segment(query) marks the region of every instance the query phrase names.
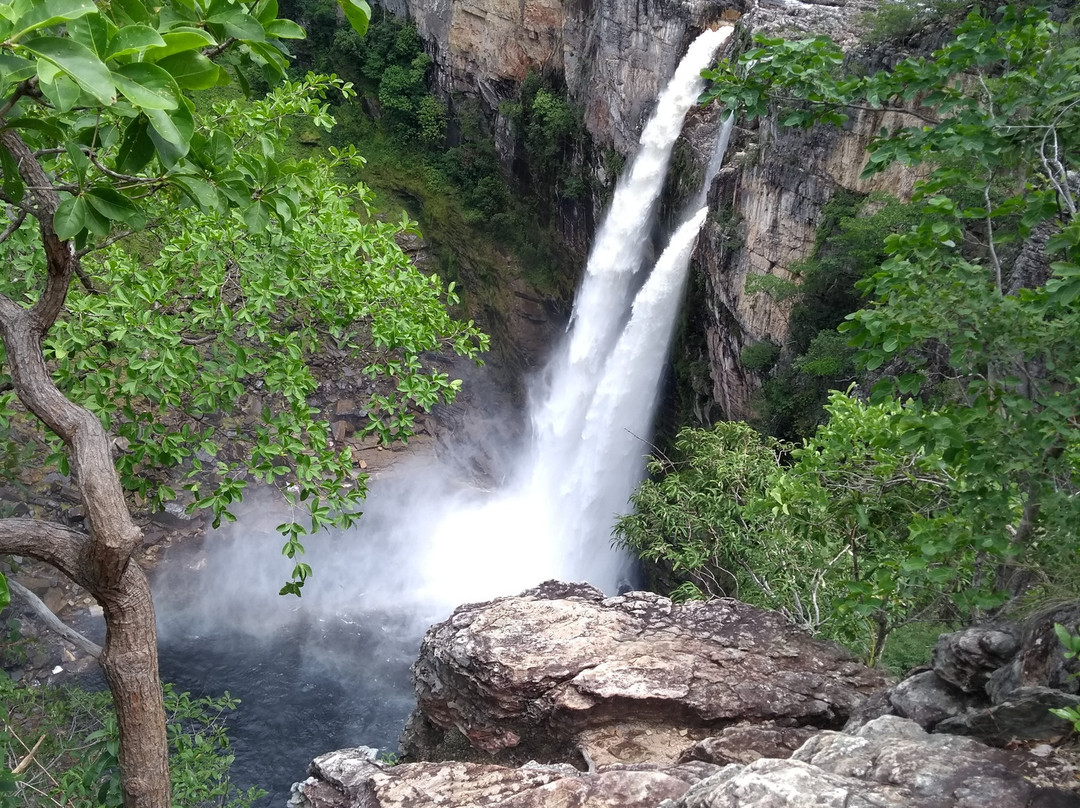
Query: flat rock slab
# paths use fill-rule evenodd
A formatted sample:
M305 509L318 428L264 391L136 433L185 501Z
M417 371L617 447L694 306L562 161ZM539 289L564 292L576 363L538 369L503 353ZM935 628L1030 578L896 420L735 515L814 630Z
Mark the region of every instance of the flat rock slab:
M680 797L690 785L714 773L719 768L699 761L673 766L649 765L600 767L594 772L581 772L568 765L527 765L519 768L464 762L423 762L387 767L372 759L365 748L338 751L315 759L310 769L311 778L294 786L289 808L497 808L550 808L554 806L574 806L578 808L655 808L660 802Z
M885 676L858 663L847 651L834 644L817 641L786 623L782 616L727 599L679 604L651 593L635 592L608 599L591 586L549 583L518 596L463 606L427 633L413 669L419 707L404 740L405 753L413 760L455 756L441 745L448 734L464 736L470 746L500 760L589 761L588 739L610 738L603 730L617 726L625 738L671 738L671 759L696 740L686 735L698 729L716 730L740 722L838 729L867 695L888 683ZM595 750L602 758L636 762L630 743L616 752L607 744ZM642 743L641 760L658 760L656 743Z

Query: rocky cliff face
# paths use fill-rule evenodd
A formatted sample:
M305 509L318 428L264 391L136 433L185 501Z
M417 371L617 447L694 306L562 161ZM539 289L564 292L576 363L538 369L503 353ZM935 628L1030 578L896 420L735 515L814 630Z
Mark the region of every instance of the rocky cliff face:
M690 40L705 27L734 20L746 31L794 36L824 33L849 46L858 42L860 17L874 2L865 0L605 0L386 0L390 9L413 17L436 64L437 82L444 93L479 96L495 117L503 155L512 149L507 122L498 118L499 102L516 98L517 87L530 69L563 76L570 99L582 109L595 154L585 156L586 164L601 165L603 151L631 154L657 94L674 71ZM726 418L746 416L749 398L760 381L738 361L741 349L764 339L784 346L789 313L785 305L743 293L747 275L766 273L787 277L789 266L810 254L823 207L838 187L863 193L883 186L895 193L910 187L910 177L878 177L872 185L860 180L864 145L883 123L879 115L858 117L844 132L813 130L808 133L780 130L772 120L738 134L732 167L719 176L710 197L714 214L699 243L694 270L705 279L706 339L713 398ZM712 139L691 137L686 140L683 170L696 171L706 162ZM580 232L567 233L571 243L581 244Z

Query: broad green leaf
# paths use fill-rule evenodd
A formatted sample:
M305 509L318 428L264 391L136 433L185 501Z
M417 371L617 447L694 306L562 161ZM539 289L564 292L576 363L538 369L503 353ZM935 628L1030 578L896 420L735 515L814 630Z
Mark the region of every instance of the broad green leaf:
M24 48L30 52L50 62L68 74L80 87L106 106L112 106L116 100L116 90L111 78L110 71L94 53L84 46L69 39L53 37L41 37L25 43Z
M211 166L218 171L227 167L232 160L234 152L234 145L231 139L223 131L215 130L209 138L206 149L206 155Z
M112 7L114 11L122 11L133 23L144 23L150 20L150 15L146 7L141 0L112 0Z
M184 104L180 104L176 110L169 111L150 109L145 110L153 128L164 140L172 144L180 150L182 156L187 153L191 136L194 130L194 122L190 112Z
M38 29L77 19L85 15L98 13L97 7L93 0L40 0L31 6L29 11L15 22L13 32L6 38L12 43L20 39L28 33Z
M265 31L268 35L282 39L294 39L298 40L306 38L306 34L303 28L291 20L283 19L278 19L270 22L265 25Z
M189 175L172 175L171 180L188 195L197 206L204 212L221 208L221 204L219 196L213 185L200 178Z
M144 109L173 110L179 105L180 90L170 73L157 64L137 63L120 66L113 74L114 83L123 95L135 105Z
M363 36L367 31L371 16L371 9L368 3L363 0L337 0L350 24L359 35Z
M84 16L67 24L68 35L71 39L83 45L100 57L106 56L108 52L108 43L111 37L117 30L115 25L106 17L100 14L93 14Z
M110 43L110 58L118 57L140 52L152 47L163 47L167 44L160 34L154 29L144 25L130 25L121 29Z
M241 8L233 6L218 14L210 16L207 21L213 24L222 25L228 35L242 41L249 42L263 41L265 37L263 27L257 19L246 13Z
M6 577L0 572L0 610L5 609L10 602L10 593ZM12 791L15 784L12 782Z
M25 187L18 170L18 166L6 146L0 145L0 166L3 172L3 182L2 186L5 194L13 201L17 203L23 198Z
M155 153L155 146L148 133L148 119L144 116L140 116L127 124L116 159L116 168L121 172L131 174L136 173L151 161Z
M30 78L37 73L37 65L35 61L5 53L0 55L0 75L7 84L15 84Z
M145 60L155 62L177 53L189 51L200 51L204 48L214 46L218 43L212 35L201 29L189 27L180 27L162 34L165 46L149 48L144 53Z
M55 213L53 223L57 236L63 240L71 239L86 228L86 215L87 205L82 196L78 197L70 197L61 201Z
M260 0L255 9L254 16L259 22L265 26L277 18L279 8L277 0Z
M72 109L82 95L82 91L76 83L64 73L57 73L50 82L39 78L39 88L45 96L53 105L58 112L64 113Z
M169 72L178 85L187 89L200 90L215 86L218 82L221 69L208 58L197 51L187 51L161 59L158 63L161 67Z
M111 187L101 186L90 189L86 197L89 205L104 217L110 220L122 222L136 230L142 229L145 225L145 217L135 203Z
M270 219L267 210L261 202L255 201L244 212L243 216L249 230L254 233L258 234L264 232L269 224Z

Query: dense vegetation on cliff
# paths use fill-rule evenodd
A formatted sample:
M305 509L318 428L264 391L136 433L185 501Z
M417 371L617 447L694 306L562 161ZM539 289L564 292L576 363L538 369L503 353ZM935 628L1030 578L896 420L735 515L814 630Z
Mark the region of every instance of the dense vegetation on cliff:
M0 426L4 462L0 478L18 487L27 467L50 470L76 490L83 517L73 524L46 510L0 511L0 553L30 557L54 566L88 591L103 608L107 631L100 662L114 698L115 728L104 740L120 772L105 767L90 777L85 805L168 806L170 802L169 739L158 673L154 611L146 575L134 557L144 537L132 511L178 500L190 512L206 508L217 525L254 481L278 486L294 514L278 528L292 571L281 592L298 594L312 569L302 560L304 536L356 520L367 480L347 449L331 441L329 423L311 403L319 364L330 350L356 364L368 380L367 430L387 441L408 438L415 412L453 398L460 383L423 365L422 353L444 349L475 358L488 344L475 325L449 316L454 288L416 270L395 239L411 222L385 223L374 216L366 186L341 181L342 170L362 162L352 147L298 158L291 150L290 125L330 128L326 96L352 93L348 82L314 75L287 82L288 43L305 37L298 24L279 17L276 0L101 4L86 0L17 1L0 5L0 193L8 218L0 237L7 270L0 279ZM276 87L260 98L213 98L217 87L258 74ZM341 0L344 14L362 30L370 11L362 0ZM13 787L12 774L0 769L0 791Z
M803 366L826 378L849 362L861 385L830 395L826 421L801 445L778 444L732 424L681 433L673 455L654 461L656 476L633 497L637 512L621 521L620 540L646 557L668 564L686 581L681 593L728 594L787 611L807 626L855 645L876 661L893 629L919 619L960 620L1017 602L1075 591L1080 572L1080 476L1080 163L1080 48L1071 28L1034 9L1009 4L990 16L974 13L956 30L954 40L928 57L904 59L888 70L866 75L827 38L793 41L759 38L753 49L707 73L714 83L708 97L749 118L777 113L784 126L842 125L849 115L891 109L906 117L906 125L880 134L869 147L866 175L900 162L923 172L911 202L885 204L890 217L883 242L867 245L854 217L819 249L800 295L812 302L816 283L855 270L863 307L847 316L825 346L798 336ZM850 259L843 266L823 267L839 249ZM872 264L849 261L857 247Z

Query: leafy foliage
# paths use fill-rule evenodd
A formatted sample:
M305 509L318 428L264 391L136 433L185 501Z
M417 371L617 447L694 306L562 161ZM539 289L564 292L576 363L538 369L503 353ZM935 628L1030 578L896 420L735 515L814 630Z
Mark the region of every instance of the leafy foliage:
M318 384L309 362L330 348L360 361L366 375L379 382L370 401L368 430L388 441L408 438L415 413L454 396L458 383L422 369L421 354L445 347L475 357L488 343L472 324L453 321L444 306L457 298L436 279L418 273L393 239L412 223L387 224L372 217L368 189L336 180L339 169L363 164L351 148L300 162L288 157L289 120L300 115L322 130L333 125L325 101L328 93L352 94L349 83L316 76L284 83L260 101L225 101L198 109L181 90L215 85L227 76L204 52L243 34L249 57L273 74L283 73L286 60L277 40L303 36L296 24L273 18L276 7L263 3L250 15L244 6L167 6L152 15L137 2L113 20L90 3L66 5L68 36L50 37L52 51L78 53L80 60L67 66L20 44L33 19L12 22L11 58L38 65L38 78L5 73L10 101L7 119L31 147L43 150L42 168L57 180L64 196L54 218L57 234L84 249L88 277L67 296L67 314L52 330L43 346L57 383L68 396L95 412L126 447L117 462L124 486L154 508L175 497L167 468L182 467L197 508L211 508L216 522L225 518L251 478L279 484L307 516L282 526L287 557L297 560L285 591L298 594L311 569L300 561L302 535L332 524L346 527L355 517L366 489L348 451L333 447L327 421L308 403ZM17 301L33 301L41 291L41 241L21 214L6 244L10 271L0 283L0 291ZM237 459L221 459L224 418L251 405L255 390L260 404L235 437L249 446ZM20 176L6 169L3 178L13 204L21 197ZM115 241L151 222L153 235L126 246ZM44 70L55 88L78 88L70 100L41 85ZM65 474L68 461L57 442L52 459ZM189 69L196 64L207 76L195 79Z
M795 42L758 37L756 48L705 73L715 82L706 95L751 118L776 113L784 126L842 125L851 113L890 109L913 123L880 133L869 145L867 177L896 165L922 166L914 197L880 244L860 236L849 246L880 265L854 284L869 302L840 326L861 373L878 377L867 402L856 394L831 393L825 423L753 490L776 520L755 523L758 542L815 549L837 562L809 567L841 588L833 603L836 617L862 623L859 646L875 661L893 629L911 621L964 619L1070 575L1080 561L1075 525L1080 522L1080 222L1077 217L1080 120L1075 78L1080 72L1080 50L1074 37L1041 12L1010 3L989 18L973 12L948 45L926 58L904 58L894 69L867 75L849 67L838 47L823 37ZM671 502L634 498L652 537L634 543L682 546L681 525L695 512L692 504L726 490L726 471L697 480ZM816 333L799 363L809 371L831 370L829 350ZM737 494L712 517L721 527L756 510ZM732 542L711 538L725 553Z
M717 423L711 430L683 428L674 442L670 457L653 457L648 468L654 478L641 484L632 497L634 512L619 519L614 532L618 541L644 560L670 569L679 584L672 593L677 599L728 596L756 605L780 610L815 633L831 620L828 607L837 594L835 578L827 575L836 561L833 544L805 539L790 528L788 519L773 508L769 492L791 447L759 434L742 423ZM846 630L833 626L828 632L843 635Z
M116 720L106 693L85 691L73 686L34 688L18 685L0 671L0 702L4 705L0 720L0 748L5 756L0 767L0 808L42 808L61 805L67 808L108 808L121 805L118 765L119 742ZM196 699L165 684L164 693L167 714L173 803L188 808L246 808L266 793L255 789L240 792L229 780L228 771L233 759L226 731L226 717L240 702L228 696Z

